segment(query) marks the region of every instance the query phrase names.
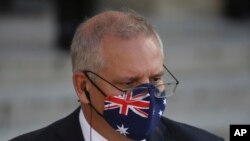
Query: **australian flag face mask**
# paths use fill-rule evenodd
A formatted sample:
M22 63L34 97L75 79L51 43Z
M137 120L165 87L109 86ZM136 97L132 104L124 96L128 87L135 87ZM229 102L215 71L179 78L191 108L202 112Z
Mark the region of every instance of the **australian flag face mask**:
M132 90L125 94L116 96L106 96L105 99L103 116L106 121L117 131L121 134L131 139L136 140L141 140L146 139L149 135L155 128L159 122L162 114L165 108L166 100L165 98L159 98L155 97L156 92L159 91L155 86L149 83L145 83L136 87Z

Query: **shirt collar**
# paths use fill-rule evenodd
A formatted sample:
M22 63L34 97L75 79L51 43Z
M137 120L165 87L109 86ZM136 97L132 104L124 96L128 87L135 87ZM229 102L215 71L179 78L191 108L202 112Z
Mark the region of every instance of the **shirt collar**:
M81 128L85 141L107 141L107 139L106 139L101 135L94 129L90 127L89 123L87 122L82 110L81 108L79 115L79 119Z

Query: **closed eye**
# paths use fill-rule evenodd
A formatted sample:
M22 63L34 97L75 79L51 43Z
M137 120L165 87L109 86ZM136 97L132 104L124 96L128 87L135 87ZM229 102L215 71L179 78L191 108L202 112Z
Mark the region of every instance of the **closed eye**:
M150 77L150 83L157 84L155 85L163 83L164 72L161 72L155 75Z
M159 84L163 82L163 77L155 77L150 79L150 83L157 84Z
M126 82L119 82L117 83L118 87L125 90L133 88L136 84L136 81L126 81L128 82L124 81Z

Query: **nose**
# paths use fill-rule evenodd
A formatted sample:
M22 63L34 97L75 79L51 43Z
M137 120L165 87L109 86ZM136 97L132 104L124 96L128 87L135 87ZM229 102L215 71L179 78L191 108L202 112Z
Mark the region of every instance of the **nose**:
M150 81L148 77L144 77L146 78L141 79L139 83L140 84L150 83Z

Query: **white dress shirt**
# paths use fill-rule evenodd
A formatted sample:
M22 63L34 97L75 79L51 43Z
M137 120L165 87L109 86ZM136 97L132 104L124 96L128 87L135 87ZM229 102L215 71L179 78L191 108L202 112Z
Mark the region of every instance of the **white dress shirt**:
M107 141L107 139L106 139L96 131L94 130L96 129L91 128L84 115L83 114L82 110L81 108L79 115L79 119L82 132L84 137L83 137L85 141Z

